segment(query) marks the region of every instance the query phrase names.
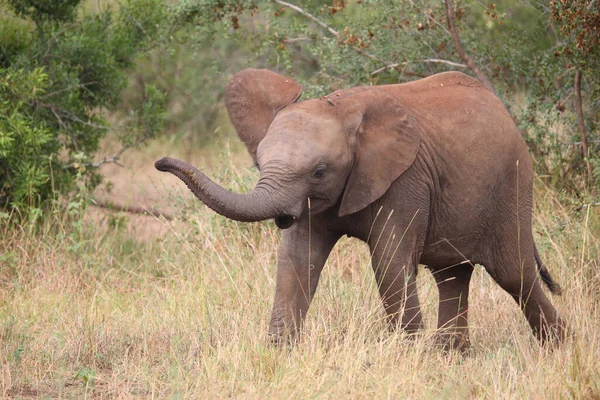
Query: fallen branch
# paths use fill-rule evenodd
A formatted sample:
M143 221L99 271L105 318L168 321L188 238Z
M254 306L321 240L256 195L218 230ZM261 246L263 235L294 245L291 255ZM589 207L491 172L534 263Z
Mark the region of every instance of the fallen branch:
M453 8L451 0L445 0L445 10L448 26L454 45L460 57L483 85L494 94L497 94L492 84L482 71L477 66L473 58L464 51L458 32L454 23L452 8Z
M114 211L124 212L134 214L147 215L151 215L157 217L161 217L169 221L175 218L169 213L154 209L148 209L144 207L140 206L125 206L117 204L111 202L107 202L102 200L92 199L91 204L94 206Z

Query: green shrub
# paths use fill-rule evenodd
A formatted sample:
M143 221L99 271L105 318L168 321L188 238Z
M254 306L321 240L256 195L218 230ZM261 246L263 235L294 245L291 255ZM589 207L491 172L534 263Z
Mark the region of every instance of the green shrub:
M107 7L96 13L89 13L82 8L80 0L43 1L39 0L10 0L0 4L0 94L0 207L9 210L18 210L24 215L47 204L59 194L71 193L75 190L92 188L100 182L99 166L114 159L94 160L100 141L112 128L105 116L119 104L121 93L128 81L128 74L137 54L146 52L164 42L168 34L169 10L161 0L130 0L116 8ZM143 88L144 98L136 109L132 109L118 136L126 147L136 145L153 136L162 129L164 94L151 85Z

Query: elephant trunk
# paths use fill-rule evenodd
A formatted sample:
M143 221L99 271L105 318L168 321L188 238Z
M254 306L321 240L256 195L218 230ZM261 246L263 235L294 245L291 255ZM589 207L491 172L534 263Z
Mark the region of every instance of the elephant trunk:
M261 185L260 180L252 192L245 194L240 194L231 192L217 184L196 168L186 162L168 157L156 161L155 166L159 171L170 172L182 180L200 201L216 212L228 218L243 222L253 222L287 215L285 211L286 205L277 203L275 194L269 192L267 185ZM290 217L299 217L295 215Z

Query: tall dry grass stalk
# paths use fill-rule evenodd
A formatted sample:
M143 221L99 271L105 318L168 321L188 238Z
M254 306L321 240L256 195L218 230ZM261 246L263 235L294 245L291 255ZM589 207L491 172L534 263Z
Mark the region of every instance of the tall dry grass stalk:
M445 355L432 346L437 310L437 289L429 272L421 268L418 280L427 329L414 339L387 330L366 247L355 240L343 239L336 247L324 271L299 344L285 349L269 347L266 334L273 294L278 233L272 223L240 224L222 219L200 205L172 223L161 222L166 234L151 240L141 240L134 230L123 229L116 217L91 218L79 231L64 227L59 219L38 230L1 228L0 255L0 397L103 398L455 398L600 399L600 214L598 208L577 210L558 201L557 194L541 185L536 192L535 233L542 257L564 289L563 296L552 299L574 333L559 349L540 348L516 303L492 281L483 268L477 267L471 285L470 316L473 348L468 356ZM233 169L221 171L220 181L237 190L251 184L246 172ZM138 217L137 227L157 220L151 217Z

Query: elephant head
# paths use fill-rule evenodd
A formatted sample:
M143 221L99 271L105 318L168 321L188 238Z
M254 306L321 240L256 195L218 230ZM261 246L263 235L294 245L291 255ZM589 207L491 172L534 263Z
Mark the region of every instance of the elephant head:
M416 117L385 91L385 87L361 87L338 91L322 98L296 102L302 91L300 85L290 79L266 70L245 70L234 76L226 91L226 103L232 123L262 173L255 188L248 194L232 193L216 184L194 167L182 161L166 158L158 160L155 165L159 170L173 173L180 178L201 201L218 213L235 220L248 222L274 218L279 228L290 228L296 219L306 217L309 208L313 215L334 207L340 217L363 209L383 195L394 181L413 164L419 149L422 135Z

